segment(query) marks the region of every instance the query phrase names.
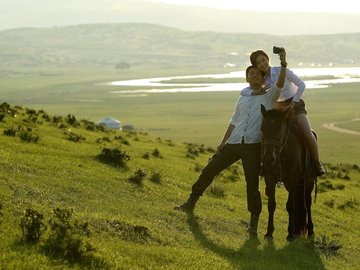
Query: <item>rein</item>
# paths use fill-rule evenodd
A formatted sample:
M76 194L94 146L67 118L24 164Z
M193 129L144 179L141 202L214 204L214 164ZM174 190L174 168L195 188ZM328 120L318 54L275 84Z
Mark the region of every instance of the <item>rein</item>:
M282 177L282 169L280 156L289 138L293 124L294 121L290 121L289 125L286 124L288 120L286 118L282 123L280 140L272 139L266 139L261 143L264 145L271 145L275 146L276 150L276 158L278 165L278 169L279 169L278 173L279 177L278 182L283 182Z

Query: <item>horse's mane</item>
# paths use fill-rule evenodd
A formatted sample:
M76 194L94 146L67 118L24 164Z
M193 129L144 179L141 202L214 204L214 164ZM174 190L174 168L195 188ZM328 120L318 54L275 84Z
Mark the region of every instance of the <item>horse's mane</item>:
M266 116L266 117L278 119L282 119L287 112L288 111L282 111L275 109L271 109L267 111Z

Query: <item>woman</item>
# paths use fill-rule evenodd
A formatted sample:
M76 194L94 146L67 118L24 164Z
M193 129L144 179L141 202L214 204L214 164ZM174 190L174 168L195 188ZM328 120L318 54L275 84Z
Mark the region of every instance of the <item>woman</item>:
M295 109L296 118L303 132L307 144L310 149L312 157L314 161L315 172L316 176L320 176L325 173L319 160L318 144L311 130L310 122L307 117L307 113L304 102L301 98L305 89L305 83L298 77L291 70L287 69L284 89L281 92L279 101L284 101L293 97L291 106ZM269 57L263 50L256 50L250 56L251 65L255 66L262 71L265 77L265 83L273 85L280 72L280 67L271 67L269 64ZM240 93L246 96L260 94L245 90ZM281 109L284 103L278 102L275 108ZM281 65L286 67L288 63L281 63ZM280 49L285 52L284 48Z

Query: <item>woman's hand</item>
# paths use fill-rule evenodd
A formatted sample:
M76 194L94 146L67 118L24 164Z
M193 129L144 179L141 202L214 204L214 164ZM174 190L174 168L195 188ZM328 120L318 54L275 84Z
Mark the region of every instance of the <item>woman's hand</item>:
M268 92L267 90L272 86L269 84L265 85L262 85L260 89L256 90L253 90L252 95L263 95L267 93Z
M287 66L286 57L286 53L285 48L281 47L281 52L279 53L279 57L281 66L285 67Z

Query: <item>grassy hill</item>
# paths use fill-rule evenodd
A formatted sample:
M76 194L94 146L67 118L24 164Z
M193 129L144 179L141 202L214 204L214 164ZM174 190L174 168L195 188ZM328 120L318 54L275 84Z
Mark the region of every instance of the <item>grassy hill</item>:
M124 23L120 24L98 24L43 28L25 28L0 31L0 58L2 65L1 72L3 76L13 71L26 70L30 72L36 72L40 67L43 73L49 73L53 69L70 68L86 68L93 69L114 68L117 64L125 62L129 64L131 68L148 67L165 69L186 68L195 70L221 68L227 63L236 64L239 69L248 66L248 54L255 49L262 48L268 52L272 58L271 51L273 45L284 46L290 52L288 61L296 65L301 62L307 67L312 63L321 64L327 66L330 62L336 65L358 65L360 61L358 51L360 39L360 33L329 35L274 36L261 34L221 33L217 32L195 32L185 31L158 25L137 23Z
M328 174L319 181L319 194L313 209L316 236L314 240L299 239L291 243L286 242L287 215L285 209L286 193L283 186L277 189L277 205L274 240L269 242L261 237L266 227L266 198L262 191L263 207L258 240L249 239L246 230L249 215L246 209L245 185L241 164L235 164L216 179L215 183L200 200L193 218L173 210L173 206L185 200L194 181L213 150L204 146L189 143L178 144L140 132L120 131L108 131L97 128L89 121L76 119L72 115L61 117L49 115L45 112L2 104L1 108L0 137L0 206L0 266L5 269L60 269L69 268L153 269L357 269L359 264L359 236L360 222L358 194L360 190L360 173L357 164L328 164ZM28 242L25 238L36 238L36 228L31 221L46 224L39 239ZM110 155L104 155L106 147L116 157L120 157L115 164L110 162ZM261 192L265 185L261 180Z

